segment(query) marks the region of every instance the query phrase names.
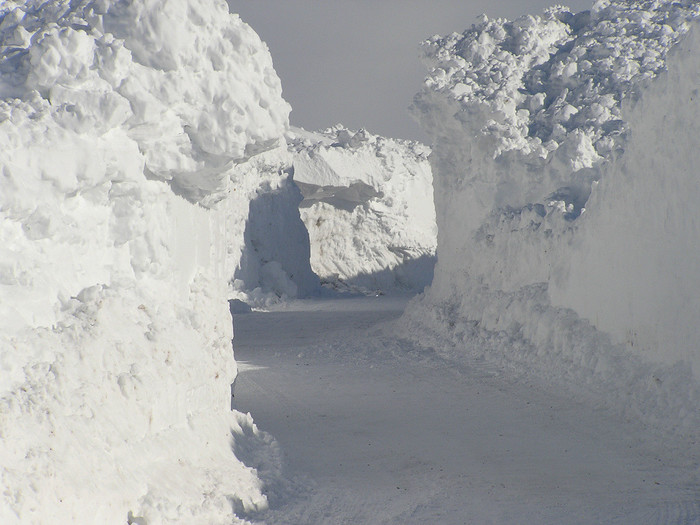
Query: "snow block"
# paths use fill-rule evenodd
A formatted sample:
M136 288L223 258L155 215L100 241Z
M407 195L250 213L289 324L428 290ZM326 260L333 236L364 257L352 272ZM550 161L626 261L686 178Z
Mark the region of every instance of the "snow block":
M100 0L27 0L0 3L0 379L0 523L232 523L234 507L247 515L267 505L259 475L233 455L251 434L261 436L248 417L230 411L230 386L236 375L227 289L242 252L248 201L238 202L231 196L241 186L250 194L261 185L253 170L242 177L240 167L265 150L283 146L289 111L268 51L257 35L219 0Z
M284 144L278 148L252 158L249 162L236 166L233 179L237 202L233 210L245 209L245 214L240 216L243 235L236 245L241 247L240 255L234 256L237 261L232 280L233 295L256 306L262 306L279 300L314 295L320 291L320 280L311 269L309 235L301 219L298 207L303 198L292 178L293 168L291 155ZM254 181L255 185L246 185L246 181Z
M417 142L392 139L374 135L364 130L352 131L339 125L322 132L311 133L301 129L292 129L288 135L294 166L294 181L300 188L304 197L299 210L311 240L311 266L324 282L336 288L368 291L421 290L432 281L437 233L432 195L432 176L428 162L429 148Z
M700 222L698 207L698 87L700 79L700 6L695 2L598 0L590 11L575 14L560 6L539 16L525 16L514 21L481 19L467 32L429 39L422 48L430 71L424 90L416 96L413 111L434 139L432 156L438 229L438 262L432 287L410 310L406 319L461 341L481 339L481 350L491 359L562 380L589 383L650 421L671 418L679 431L698 427L700 419L692 414L700 396L700 335L697 321L700 313L700 251L696 248Z

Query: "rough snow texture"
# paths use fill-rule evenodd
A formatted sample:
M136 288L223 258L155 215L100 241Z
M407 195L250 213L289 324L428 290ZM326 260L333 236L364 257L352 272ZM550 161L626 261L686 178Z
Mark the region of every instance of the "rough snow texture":
M417 142L397 140L374 135L364 130L353 131L337 126L323 132L312 133L296 128L288 136L294 164L294 179L304 196L300 211L311 240L311 264L314 271L327 283L338 288L360 289L364 291L422 289L431 281L437 234L432 193L432 176L428 160L429 148Z
M632 1L597 1L590 11L574 14L561 7L513 21L482 19L467 32L429 40L423 48L431 71L424 90L415 98L414 112L435 140L431 161L435 177L439 260L432 288L406 319L468 345L477 354L524 369L536 369L554 380L593 385L617 406L626 405L631 415L650 421L664 421L681 432L698 428L700 360L700 277L698 185L699 144L700 29L694 20L700 15L698 2Z
M256 156L249 161L236 166L232 172L232 186L227 203L229 211L228 223L233 224L238 237L228 240L229 255L235 268L232 283L232 297L255 306L265 306L283 299L309 296L319 293L320 281L311 268L309 235L300 217L299 205L303 198L298 188L292 180L293 159L284 143L277 148ZM254 186L249 181L257 181Z
M242 514L267 505L259 475L233 455L265 439L246 416L230 412L230 386L236 375L227 287L243 248L229 244L243 238L248 201L241 207L229 197L237 189L254 194L260 183L243 166L253 154L283 143L289 112L268 52L255 33L219 0L95 1L33 0L0 2L0 416L0 523L231 523L233 510Z

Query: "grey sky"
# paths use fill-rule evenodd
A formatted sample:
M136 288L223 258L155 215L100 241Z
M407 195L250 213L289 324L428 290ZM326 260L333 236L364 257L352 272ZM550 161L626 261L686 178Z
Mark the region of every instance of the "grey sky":
M527 13L538 14L550 4L564 3L576 11L590 8L593 0L500 0L228 0L232 12L236 12L255 29L271 50L276 69L282 81L284 96L292 105L291 123L312 130L325 128L338 123L357 129L363 127L372 132L392 137L428 140L406 110L420 87L426 72L418 57L418 48L421 41L435 34L444 34L469 28L479 14L486 13L490 18L501 17L513 18Z

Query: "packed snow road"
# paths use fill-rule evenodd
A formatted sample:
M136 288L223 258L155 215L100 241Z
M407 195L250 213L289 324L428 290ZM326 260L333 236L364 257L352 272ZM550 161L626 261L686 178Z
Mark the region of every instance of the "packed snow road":
M402 313L406 298L379 297L295 302L278 311L234 315L235 353L240 366L234 402L237 409L252 412L258 426L276 437L284 454L287 487L277 484L268 490L272 509L251 519L268 523L309 524L433 524L571 524L580 523L679 524L700 523L700 497L696 472L682 452L639 434L639 429L563 396L505 377L496 370L448 363L430 351L418 349L392 334L390 323Z

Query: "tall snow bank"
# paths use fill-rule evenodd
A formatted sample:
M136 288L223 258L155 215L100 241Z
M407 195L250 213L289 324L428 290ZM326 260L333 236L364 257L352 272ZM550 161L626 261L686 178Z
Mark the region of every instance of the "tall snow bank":
M303 198L298 188L293 181L293 158L284 143L277 148L256 156L234 168L232 175L232 190L229 195L229 222L236 225L237 237L229 242L229 256L233 260L232 297L255 306L264 306L284 299L309 296L319 293L321 281L311 268L309 235L300 217L299 205ZM255 181L254 186L248 181Z
M392 139L374 135L364 130L353 131L337 126L322 132L313 133L294 128L288 135L294 166L294 180L303 193L300 212L310 236L312 269L326 282L336 287L368 290L423 289L432 279L437 232L432 194L432 176L428 160L429 148L417 142Z
M691 364L695 378L700 377L700 247L700 214L695 203L700 201L700 24L695 22L690 33L670 54L667 72L647 89L637 103L622 105L630 131L624 154L601 169L601 178L587 205L589 212L575 246L575 255L554 282L551 293L554 302L574 309L597 326L645 357L667 363L684 362Z
M281 144L289 113L268 52L255 33L219 0L113 1L28 0L0 3L0 342L0 523L231 523L233 510L242 515L267 504L257 472L237 459L233 453L251 447L250 440L266 441L247 416L230 412L230 386L236 374L226 288L236 262L230 242L243 237L243 221L230 221L231 214L245 215L229 197L238 187L255 188L259 182L240 177L239 166L254 154Z
M424 90L416 96L414 111L435 142L432 155L438 227L438 262L433 287L406 317L419 326L460 341L490 359L522 369L535 369L555 380L589 384L648 420L681 419L680 429L696 428L700 422L695 409L700 398L700 340L697 321L700 304L700 252L695 248L700 217L696 203L698 195L698 83L700 72L697 18L700 13L698 2L632 1L597 1L591 10L575 14L560 6L537 16L526 16L513 21L482 19L467 32L427 40L423 48L430 71Z

